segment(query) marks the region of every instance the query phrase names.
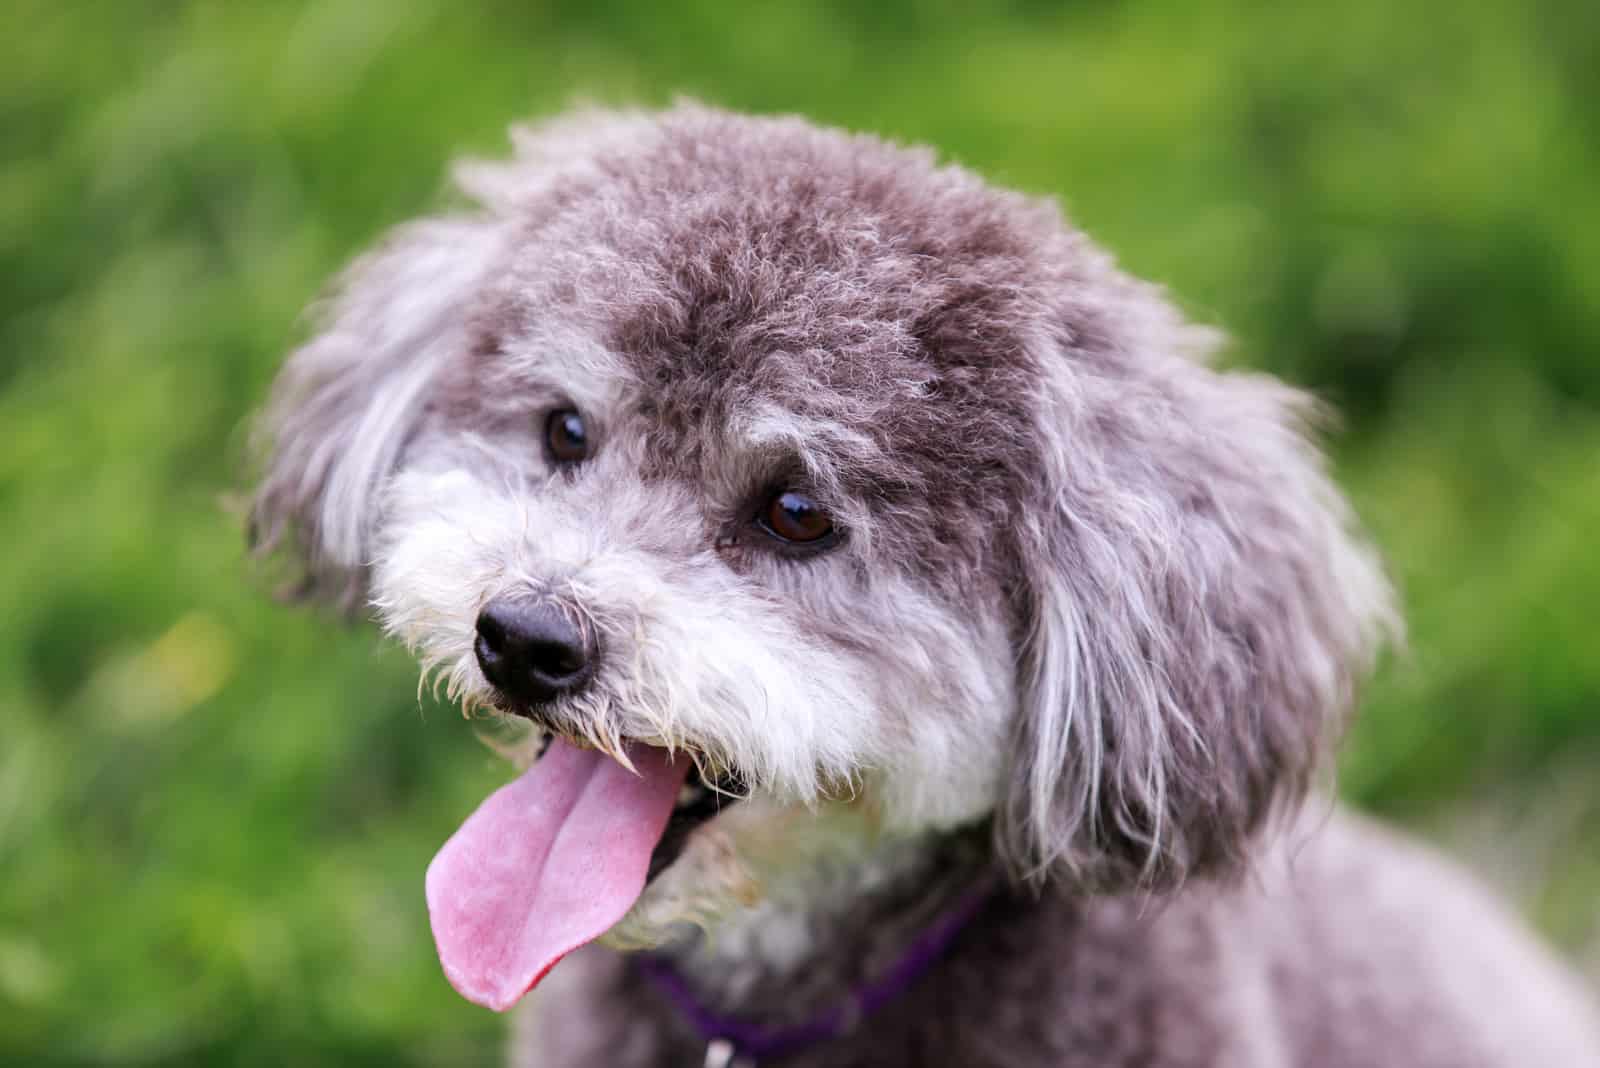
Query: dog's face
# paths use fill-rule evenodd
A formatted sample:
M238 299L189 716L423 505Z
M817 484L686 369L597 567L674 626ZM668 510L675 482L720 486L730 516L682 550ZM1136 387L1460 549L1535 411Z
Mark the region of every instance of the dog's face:
M616 755L630 743L687 750L699 763L694 776L721 796L688 792L651 870L681 858L633 910L625 937L648 942L686 909L706 917L765 892L790 864L810 865L818 848L851 848L877 835L968 824L994 808L1014 701L1015 662L1002 587L982 571L984 541L994 539L993 499L967 500L944 465L979 451L988 414L967 397L970 419L895 413L922 400L934 371L889 349L858 354L818 346L786 352L770 337L744 348L718 337L684 336L698 301L728 302L727 293L652 295L624 331L582 328L590 309L563 306L513 266L508 283L487 287L469 328L474 342L438 371L431 405L378 501L370 595L382 619L465 703L525 716L541 728ZM615 306L639 281L620 263L584 288L584 299ZM801 300L810 315L840 314L813 302L802 272L780 284L786 298L757 313L783 320ZM822 358L841 360L827 388L816 380ZM781 849L760 855L780 827ZM522 313L531 292L538 315Z
M619 930L646 943L692 906L764 892L782 860L812 856L811 835L852 842L993 820L999 858L1019 875L1053 874L1091 884L1160 883L1233 862L1275 798L1301 790L1387 618L1387 589L1301 431L1302 399L1270 382L1207 369L1203 338L1061 222L1050 205L994 190L924 154L806 126L684 108L660 116L586 115L523 137L517 160L463 172L482 214L415 225L355 269L328 329L292 358L267 421L274 447L254 518L265 543L294 536L321 586L367 595L383 621L468 705L520 713L570 741L622 756L638 745L688 752L707 783L747 797L686 836L665 834L673 856Z

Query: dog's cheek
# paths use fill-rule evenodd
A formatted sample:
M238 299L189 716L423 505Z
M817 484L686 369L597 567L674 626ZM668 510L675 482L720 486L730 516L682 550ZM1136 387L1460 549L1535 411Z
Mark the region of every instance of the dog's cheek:
M881 802L886 826L895 831L941 830L964 825L988 816L998 803L1016 700L1010 634L995 612L964 618L954 610L940 612L926 599L921 606L920 643L916 656L906 653L912 642L885 643L884 653L894 658L893 671L887 663L881 670L882 702L894 742L882 765Z
M583 580L611 612L636 621L604 668L602 684L627 733L676 739L706 751L739 770L752 787L793 802L807 802L848 788L881 751L870 688L857 663L798 631L789 616L717 565L662 568L643 558L587 568Z
M819 753L835 747L848 762L833 782L851 796L862 795L893 830L910 832L955 827L983 818L996 806L1016 700L1011 636L999 597L970 596L958 604L904 574L876 574L863 583L826 560L784 572L781 595L752 599L749 607L767 627L732 627L722 643L706 645L708 655L723 658L742 644L756 644L745 659L747 666L769 657L776 666L748 674L769 684L758 697L781 708L769 746L805 741Z
M999 598L971 597L957 605L907 576L887 574L861 585L821 560L817 566L788 570L781 596L754 596L739 590L693 594L720 603L711 632L690 643L699 652L694 660L722 669L725 697L684 713L711 733L742 728L750 732L732 752L768 754L771 764L797 775L815 774L823 796L863 796L892 830L907 832L955 827L986 817L996 806L1016 702L1013 649Z

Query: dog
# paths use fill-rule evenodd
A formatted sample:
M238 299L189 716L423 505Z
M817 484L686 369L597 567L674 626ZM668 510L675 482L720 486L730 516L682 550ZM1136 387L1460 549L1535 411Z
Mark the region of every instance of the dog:
M810 125L681 104L661 112L583 111L514 133L514 159L460 165L461 212L404 226L348 272L319 332L289 359L260 422L265 453L250 522L258 550L293 549L306 592L369 607L451 698L473 714L526 727L515 752L525 770L468 818L430 866L424 887L444 974L465 997L503 1011L538 986L514 1029L514 1060L527 1066L1093 1066L1097 1068L1582 1068L1600 1063L1589 995L1501 907L1440 858L1336 806L1326 789L1326 758L1376 657L1399 630L1389 582L1318 454L1319 406L1272 378L1213 367L1216 340L1064 222L1053 202L1003 191L923 150Z

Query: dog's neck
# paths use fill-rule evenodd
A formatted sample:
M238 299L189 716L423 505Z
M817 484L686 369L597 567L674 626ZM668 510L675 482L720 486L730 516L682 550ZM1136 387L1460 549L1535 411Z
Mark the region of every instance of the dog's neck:
M894 840L862 854L833 860L778 888L764 902L668 951L673 965L709 1008L772 1023L792 1023L853 995L892 970L944 916L989 875L989 853L984 836L974 830Z

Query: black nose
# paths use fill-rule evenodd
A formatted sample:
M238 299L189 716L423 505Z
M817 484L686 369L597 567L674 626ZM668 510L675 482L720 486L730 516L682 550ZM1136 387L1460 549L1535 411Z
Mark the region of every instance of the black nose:
M591 678L597 651L593 642L563 613L553 606L517 601L493 601L482 609L476 623L475 655L486 679L505 696L528 707L543 704L581 689Z

